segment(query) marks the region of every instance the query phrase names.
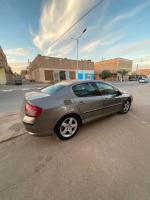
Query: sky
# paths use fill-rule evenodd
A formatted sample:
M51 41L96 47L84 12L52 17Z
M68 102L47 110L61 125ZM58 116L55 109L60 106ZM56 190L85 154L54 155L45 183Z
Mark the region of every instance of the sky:
M79 36L86 27L88 29L82 36L79 41L79 59L90 59L93 61L99 61L103 59L110 59L116 57L120 57L135 60L135 67L137 62L141 68L150 68L150 27L149 23L150 19L150 0L106 0L98 6L77 24L59 40L55 43L56 40L81 17L90 9L101 0L20 0L0 0L0 44L6 54L8 62L14 71L19 71L27 66L29 61L33 60L37 54L67 58L76 59L76 41L71 39Z

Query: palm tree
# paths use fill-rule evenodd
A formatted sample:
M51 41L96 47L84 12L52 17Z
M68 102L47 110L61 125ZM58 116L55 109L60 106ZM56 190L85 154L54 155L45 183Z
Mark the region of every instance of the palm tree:
M124 76L128 74L128 71L125 69L120 69L122 70L118 70L118 72L121 76L121 77L123 81Z

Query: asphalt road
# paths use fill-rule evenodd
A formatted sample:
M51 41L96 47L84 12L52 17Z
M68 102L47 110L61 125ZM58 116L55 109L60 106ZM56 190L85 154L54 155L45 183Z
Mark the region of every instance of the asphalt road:
M25 84L27 85L17 86L9 86L1 87L0 90L0 114L6 113L9 112L15 112L20 110L21 105L23 101L24 95L25 93L33 90L38 89L44 86L43 84Z
M144 85L128 84L121 87L134 95L134 100L131 111L125 115L116 114L96 121L88 124L82 127L78 135L71 140L64 142L57 139L53 136L45 137L36 137L26 134L10 141L0 144L0 199L5 200L24 200L28 199L33 200L118 200L150 200L150 85Z

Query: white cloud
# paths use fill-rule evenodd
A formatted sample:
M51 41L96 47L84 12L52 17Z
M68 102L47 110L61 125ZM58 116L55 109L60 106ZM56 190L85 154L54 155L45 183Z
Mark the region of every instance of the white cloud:
M40 29L38 33L34 36L33 41L36 46L41 50L43 50L46 45L49 45L54 41L62 34L87 10L97 1L95 0L82 0L82 2L79 0L67 0L59 1L61 0L56 0L50 1L50 0L44 4L41 17L40 20Z
M149 49L150 45L150 39L145 40L136 42L134 42L126 43L114 46L108 49L104 52L105 55L110 56L110 55L113 56L117 56L115 55L122 56L130 56L128 55L132 56L132 54L139 54L139 52L142 56L142 53L148 49Z
M81 50L82 53L92 52L99 44L100 40L99 39L95 41L93 41L83 46Z
M54 41L63 33L84 13L95 4L96 0L82 0L82 4L80 0L62 0L64 1L56 0L48 0L44 3L43 7L40 20L40 25L38 33L34 33L30 27L30 34L32 35L35 46L39 48L44 55L63 57L68 56L75 47L72 43L68 42L66 38L70 38L74 35L70 32L60 41L53 46L49 47L53 41ZM102 8L100 12L99 18L97 18L98 23L95 27L95 22L88 27L87 26L88 32L88 38L90 38L88 42L80 44L80 51L85 57L85 54L90 53L97 49L97 48L105 50L101 53L107 57L119 54L125 55L131 52L135 49L137 52L138 46L135 47L131 46L136 44L127 45L121 44L121 40L127 33L127 26L120 26L120 29L118 29L118 25L123 24L122 22L126 20L130 22L129 20L140 13L145 8L150 4L150 0L143 1L139 6L135 7L131 10L115 16L115 17L106 23L104 23L107 18L106 16L108 8L111 4L112 0L107 0ZM73 30L76 36L80 31L78 30L79 26L78 26ZM83 28L83 24L83 20L81 23ZM113 45L113 48L110 47Z
M54 48L48 48L45 52L44 50L44 55L50 56L63 57L67 56L71 51L74 47L74 44L72 43L68 43L70 44L63 45L63 47L60 47L57 51L57 48L53 49Z
M74 45L71 43L59 49L58 53L62 56L60 57L63 57L67 55L68 55L68 54L72 49Z
M8 65L11 67L14 72L20 73L21 70L26 68L28 66L28 62L15 59L9 59L8 61Z
M141 4L135 8L130 11L126 12L121 15L118 15L116 16L111 20L103 26L101 27L101 31L96 35L97 39L95 39L90 42L89 42L82 47L81 52L84 53L88 53L93 51L97 48L99 47L100 48L103 46L109 46L116 43L117 42L122 38L125 36L125 31L123 31L124 27L123 28L118 30L119 31L115 31L116 27L117 24L118 26L118 23L124 20L130 19L132 17L136 15L143 9L147 6L150 5L150 1L145 1L145 2ZM94 29L92 30L99 28L95 26L91 28ZM113 52L113 47L112 50ZM110 5L109 3L108 5Z
M26 56L30 54L31 52L31 48L17 48L13 49L6 49L4 50L6 54L8 57L13 56Z
M135 16L139 13L145 8L150 5L150 1L148 0L146 1L145 1L141 4L133 9L128 11L129 12L126 12L120 15L115 16L115 17L106 24L103 28L103 32L112 31L110 30L115 28L113 27L120 22L124 20L127 20Z
M124 37L124 34L119 30L120 31L104 34L100 34L98 38L99 39L97 39L86 44L82 47L81 52L84 53L88 53L93 51L97 48L100 47L98 48L102 48L104 46L108 46L112 45L117 42L123 37Z

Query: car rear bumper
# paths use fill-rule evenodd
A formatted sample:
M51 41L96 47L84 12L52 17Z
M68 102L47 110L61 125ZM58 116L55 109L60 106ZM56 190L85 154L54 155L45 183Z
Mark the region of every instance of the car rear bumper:
M26 130L30 135L39 136L47 136L52 134L53 132L49 130L45 130L37 128L35 125L28 124L23 122L24 126Z
M53 132L53 128L49 127L51 126L45 126L48 124L33 117L30 117L26 115L25 114L22 118L22 121L26 130L30 135L41 136L51 135Z

